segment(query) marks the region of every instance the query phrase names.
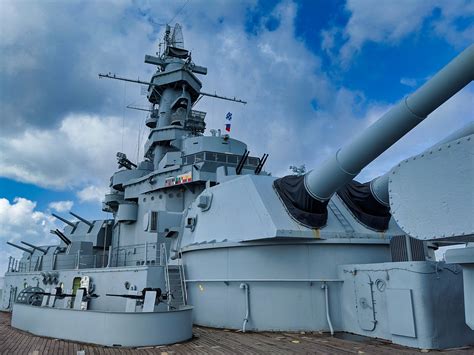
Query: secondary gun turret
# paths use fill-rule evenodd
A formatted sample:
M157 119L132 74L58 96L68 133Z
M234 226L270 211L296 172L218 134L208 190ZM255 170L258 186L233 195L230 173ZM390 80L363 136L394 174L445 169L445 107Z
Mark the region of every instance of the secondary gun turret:
M420 88L389 111L347 145L340 149L329 159L320 166L301 177L295 176L287 176L275 181L275 188L286 206L288 211L294 218L311 227L318 228L326 224L327 216L326 205L333 194L351 182L360 171L421 122L431 113L474 79L474 45L471 45L454 59ZM354 188L363 190L366 186L357 186Z

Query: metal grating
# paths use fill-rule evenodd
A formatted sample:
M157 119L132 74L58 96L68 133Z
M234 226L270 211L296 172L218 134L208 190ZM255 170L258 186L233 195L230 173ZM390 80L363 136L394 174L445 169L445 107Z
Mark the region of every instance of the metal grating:
M426 259L423 241L419 240L404 235L392 237L390 244L390 249L393 262L402 261L423 261ZM410 257L409 256L409 251L411 250ZM408 246L407 241L410 241Z

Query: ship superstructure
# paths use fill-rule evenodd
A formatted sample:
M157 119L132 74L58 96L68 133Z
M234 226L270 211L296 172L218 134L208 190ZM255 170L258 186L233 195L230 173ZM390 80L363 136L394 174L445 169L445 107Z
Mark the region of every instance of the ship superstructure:
M203 95L244 104L242 100L204 93L199 77L208 73L206 68L195 64L185 47L180 25L166 28L161 51L155 56L146 55L144 62L157 67L149 81L132 80L109 74L99 76L147 85L150 107L146 125L149 129L143 160L134 164L123 152L116 153L119 169L110 178L110 190L103 201L103 210L112 213L113 219L89 221L71 212L76 221L57 216L65 225L64 230L51 231L61 240L59 246L34 246L24 240L22 260L10 260L3 297L3 308L13 309L13 325L34 332L38 317L77 317L79 323L101 317L112 319L122 345L133 346L175 342L191 337L191 324L246 330L305 331L343 331L390 340L396 343L419 348L446 348L474 343L472 316L467 315L474 292L467 291L474 280L464 274L466 307L463 302L463 274L460 265L435 261L433 249L450 242L467 243L473 238L472 209L460 195L472 193L471 179L474 175L472 160L474 125L463 128L428 150L397 165L387 174L367 183L359 183L353 179L368 164L474 78L474 45L468 48L421 88L390 111L320 167L308 172L301 168L293 169L295 174L276 179L262 169L269 155L251 157L247 145L216 129L205 135L205 113L193 108ZM66 328L59 330L46 327L39 334L110 345L118 338L96 336ZM467 271L473 263L472 247L467 247L460 261ZM439 186L440 179L453 181L452 185ZM424 201L418 209L415 202L422 197ZM129 326L119 329L125 321Z

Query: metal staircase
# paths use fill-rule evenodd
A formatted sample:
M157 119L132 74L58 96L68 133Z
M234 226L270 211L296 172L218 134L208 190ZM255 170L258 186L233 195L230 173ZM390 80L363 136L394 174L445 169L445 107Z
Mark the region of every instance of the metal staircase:
M166 246L163 242L160 247L160 256L161 264L164 268L164 272L165 280L167 291L170 296L167 301L168 309L177 309L187 303L187 295L185 287L186 287L184 280L184 270L182 264L174 265L169 265L167 255Z
M183 279L182 281L180 266L178 265L168 265L167 268L168 268L169 286L171 296L171 300L169 304L172 309L176 309L186 304L183 289Z

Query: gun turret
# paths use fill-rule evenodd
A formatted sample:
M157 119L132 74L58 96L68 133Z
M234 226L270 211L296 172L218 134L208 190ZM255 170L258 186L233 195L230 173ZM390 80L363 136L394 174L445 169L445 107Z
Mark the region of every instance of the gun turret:
M24 251L30 254L33 254L33 251L17 245L7 241L6 243L9 244L9 245Z
M76 224L72 222L71 222L68 220L53 213L51 213L52 216L56 218L65 223L74 228L76 227Z
M389 194L388 189L389 175L389 171L387 173L378 177L374 179L370 182L370 189L372 194L377 201L383 205L389 206ZM474 122L471 122L462 128L452 133L426 150L424 151L429 151L437 147L449 142L474 134Z
M55 230L50 230L50 233L54 234L60 238L66 245L70 245L71 244L71 240L65 236L62 232L57 229Z
M69 212L70 214L78 219L89 226L89 227L93 227L94 224L86 219L72 212Z
M347 145L337 151L335 155L326 161L322 166L311 171L302 176L286 176L274 182L275 189L286 206L288 211L293 217L309 227L319 228L325 225L327 220L327 214L326 205L333 194L350 183L359 172L407 133L419 124L431 113L474 79L474 45L471 45L454 59L420 88L389 111ZM383 230L388 223L388 209L385 205L381 204L386 210L382 211L380 215L385 221L380 228L376 226L376 230ZM364 185L354 182L356 189L364 189ZM378 201L377 197L372 197Z
M43 253L43 254L47 254L47 250L40 247L34 245L27 242L22 241L20 242L26 245Z

